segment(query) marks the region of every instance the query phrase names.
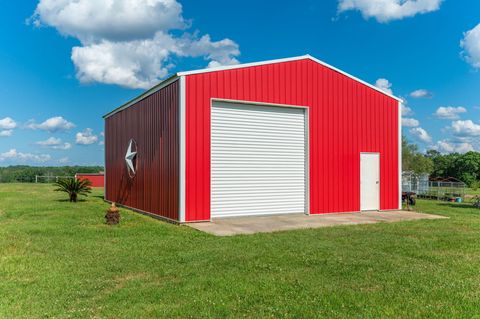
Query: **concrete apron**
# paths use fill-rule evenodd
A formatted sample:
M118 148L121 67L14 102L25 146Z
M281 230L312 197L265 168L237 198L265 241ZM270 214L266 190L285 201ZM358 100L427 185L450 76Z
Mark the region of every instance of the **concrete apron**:
M383 211L381 212L374 211L370 212L310 215L300 214L290 214L261 216L239 217L221 218L213 219L212 222L194 223L188 224L188 226L198 230L218 236L229 236L243 234L249 234L301 229L328 227L334 226L370 224L382 222L393 222L419 220L425 219L429 220L436 219L446 219L447 217L437 215L420 213L409 211Z

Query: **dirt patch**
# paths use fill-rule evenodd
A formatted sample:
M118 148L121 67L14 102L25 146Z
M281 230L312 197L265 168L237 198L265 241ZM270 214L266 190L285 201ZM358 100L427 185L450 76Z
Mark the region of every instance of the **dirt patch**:
M127 283L134 280L145 279L149 277L147 273L131 273L127 274L115 277L114 280L117 284L113 287L113 291L122 289L125 285Z

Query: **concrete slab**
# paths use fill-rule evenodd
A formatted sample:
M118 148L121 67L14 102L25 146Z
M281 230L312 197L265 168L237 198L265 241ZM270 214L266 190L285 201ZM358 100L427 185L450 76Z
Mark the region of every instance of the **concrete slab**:
M211 222L197 223L188 224L188 226L198 230L218 236L229 236L243 234L250 234L266 232L284 231L288 230L314 228L328 227L344 225L353 225L368 224L384 222L394 222L427 219L444 219L449 217L430 214L419 213L411 211L385 211L383 212L372 212L350 213L312 215L296 214L292 214L261 216L244 217L222 218L215 219Z

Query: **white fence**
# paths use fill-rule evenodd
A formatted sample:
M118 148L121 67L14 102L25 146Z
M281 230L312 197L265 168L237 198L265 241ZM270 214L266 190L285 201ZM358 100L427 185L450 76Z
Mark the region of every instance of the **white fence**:
M35 175L35 183L49 183L56 182L60 179L75 178L74 176L55 176L47 175L41 176L39 175Z

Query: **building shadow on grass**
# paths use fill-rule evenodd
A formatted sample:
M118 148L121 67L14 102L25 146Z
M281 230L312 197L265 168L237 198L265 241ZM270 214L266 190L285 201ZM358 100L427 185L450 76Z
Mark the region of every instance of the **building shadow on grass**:
M446 203L441 203L438 205L445 206L452 208L459 208L463 209L467 208L471 209L476 208L470 203L454 203L444 202Z
M58 202L69 202L69 199L57 199L59 200L55 200ZM77 203L80 202L86 202L86 199L77 199Z

